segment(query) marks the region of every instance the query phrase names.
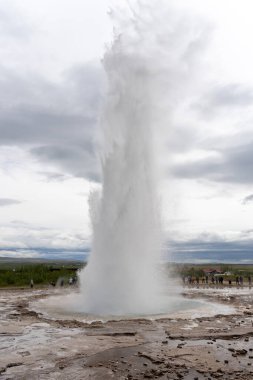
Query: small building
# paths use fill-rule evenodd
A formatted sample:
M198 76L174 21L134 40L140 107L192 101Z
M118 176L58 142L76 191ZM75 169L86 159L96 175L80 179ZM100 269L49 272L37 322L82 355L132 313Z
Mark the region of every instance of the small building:
M205 268L207 269L203 269L204 274L207 276L213 275L217 275L222 274L222 270L221 272L220 268Z

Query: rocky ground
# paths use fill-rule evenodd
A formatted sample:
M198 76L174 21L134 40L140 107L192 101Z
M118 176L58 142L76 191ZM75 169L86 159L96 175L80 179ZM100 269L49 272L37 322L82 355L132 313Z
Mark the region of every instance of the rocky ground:
M104 379L183 379L187 380L198 379L253 379L253 291L248 289L243 292L209 291L202 289L188 289L184 291L188 297L204 297L236 307L234 314L190 319L174 318L161 318L154 320L142 319L86 323L75 320L52 320L29 309L29 302L49 295L53 290L0 290L0 379Z

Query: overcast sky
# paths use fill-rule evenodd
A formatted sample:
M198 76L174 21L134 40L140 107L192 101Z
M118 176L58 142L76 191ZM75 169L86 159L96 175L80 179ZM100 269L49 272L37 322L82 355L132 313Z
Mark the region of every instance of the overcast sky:
M91 190L100 187L100 170L96 150L97 122L101 102L104 95L104 75L101 62L105 49L112 39L113 25L107 13L112 1L86 0L0 0L0 248L3 256L12 254L14 248L49 248L77 249L89 246L90 230L88 211L88 197ZM252 20L253 5L251 0L229 0L229 10L227 0L204 0L168 1L172 7L172 28L176 28L175 43L168 46L172 57L178 53L180 43L184 43L185 54L176 58L175 65L185 68L185 73L176 69L171 88L173 107L170 124L165 125L162 138L165 144L160 162L163 168L163 179L159 185L164 227L167 239L176 244L198 242L218 244L229 243L251 245L253 238L252 216L253 212L253 54L252 46L253 26Z

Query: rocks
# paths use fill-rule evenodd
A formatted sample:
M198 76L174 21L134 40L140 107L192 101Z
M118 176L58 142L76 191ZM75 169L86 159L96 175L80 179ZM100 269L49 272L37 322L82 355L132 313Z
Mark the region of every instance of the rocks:
M21 362L13 362L15 363L11 363L7 364L6 368L9 368L23 365L23 363Z
M223 373L215 373L211 375L215 378L219 378L223 377Z
M147 354L146 354L139 352L138 351L138 356L145 358L149 360L154 364L158 364L157 365L164 363L165 359L161 358L162 359L154 358L154 357Z
M154 378L158 378L164 375L167 371L162 370L158 369L159 370L155 369L152 369L150 370L145 373L144 374L144 378L149 378L153 379Z
M248 351L245 349L238 349L235 351L236 355L246 355Z
M23 357L31 355L32 354L28 351L21 351L17 353L19 354Z
M252 312L247 310L248 311L244 311L243 314L249 316L253 315L253 313Z
M119 332L115 332L111 331L113 332L108 332L100 333L100 335L112 337L130 336L134 336L138 333L136 331L132 332L134 331L127 331Z
M0 367L0 374L4 373L8 368L10 368L23 365L23 363L21 362L12 362L14 363L9 363L4 367Z

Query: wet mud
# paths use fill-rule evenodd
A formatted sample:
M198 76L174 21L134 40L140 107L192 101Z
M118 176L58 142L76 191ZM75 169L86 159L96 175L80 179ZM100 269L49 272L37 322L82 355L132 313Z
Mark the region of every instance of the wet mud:
M183 379L187 380L228 379L253 379L253 291L248 289L243 293L220 291L208 292L204 289L185 291L187 297L204 297L213 301L234 306L234 314L201 317L192 319L174 318L115 320L105 322L97 321L89 323L73 319L52 319L31 309L31 302L49 296L53 290L21 290L0 290L0 379L104 379Z

